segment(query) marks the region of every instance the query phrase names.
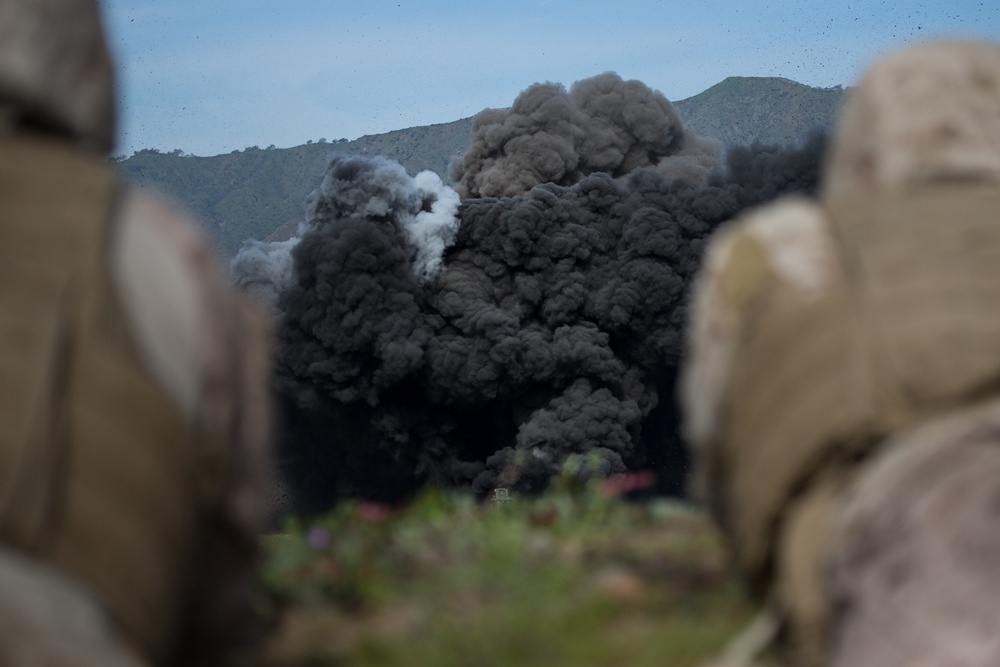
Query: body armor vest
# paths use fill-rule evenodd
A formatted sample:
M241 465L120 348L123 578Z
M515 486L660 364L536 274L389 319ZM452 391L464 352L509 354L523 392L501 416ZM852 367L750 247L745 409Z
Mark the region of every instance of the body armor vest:
M0 135L0 424L0 541L79 577L105 606L135 649L153 662L163 660L176 636L198 532L197 435L140 363L106 266L117 187L110 168L75 153L61 143Z
M758 588L766 588L775 541L784 515L796 498L831 470L849 470L887 434L958 406L1000 394L1000 189L956 183L827 204L831 235L840 260L840 275L821 293L809 293L787 282L769 264L767 251L754 237L741 233L719 280L740 317L740 332L723 409L721 434L705 462L711 503L725 530L730 533L738 561Z

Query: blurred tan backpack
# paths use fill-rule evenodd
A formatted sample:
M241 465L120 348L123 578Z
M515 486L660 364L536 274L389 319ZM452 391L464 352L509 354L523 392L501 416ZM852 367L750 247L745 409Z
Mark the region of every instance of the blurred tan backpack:
M777 602L802 664L890 664L868 661L873 655L892 656L902 665L941 647L944 664L965 644L989 664L1000 652L982 648L1000 634L1000 614L980 614L976 632L961 641L914 628L934 617L936 628L952 628L927 600L936 580L955 581L966 553L941 551L945 542L970 546L976 520L990 532L986 501L991 481L971 481L976 465L950 467L942 462L1000 461L1000 207L1000 115L985 110L1000 108L1000 47L937 43L892 56L875 67L845 109L820 203L786 200L732 223L713 240L698 287L684 385L688 432L698 464L697 485L726 533L735 559L757 592ZM960 615L978 608L994 567L970 568L965 599L937 591ZM898 582L899 592L921 603L879 614L871 600L892 590L890 560L910 573ZM919 478L929 506L964 516L964 540L940 518L911 505ZM873 530L893 516L905 535ZM861 609L893 627L870 627L857 615ZM863 635L844 628L867 628L864 642L846 641ZM912 547L904 555L894 551L894 542ZM875 650L896 640L895 653ZM959 477L966 480L960 493L950 486ZM910 478L893 470L925 471Z
M134 647L143 655L159 659L170 654L184 629L180 625L201 582L199 569L208 557L206 531L213 529L222 501L225 447L189 424L171 399L141 363L108 273L107 245L118 188L108 168L64 149L62 143L9 135L0 141L0 416L0 542L74 575L95 593Z

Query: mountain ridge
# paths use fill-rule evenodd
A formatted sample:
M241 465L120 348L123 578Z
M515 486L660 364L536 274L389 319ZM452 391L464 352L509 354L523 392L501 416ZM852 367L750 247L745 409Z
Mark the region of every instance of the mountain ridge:
M381 155L401 163L411 175L425 169L433 170L449 183L448 164L453 156L463 154L470 142L472 117L453 121L364 136L354 140L320 141L287 148L253 146L226 154L205 157L184 155L180 149L166 153L151 149L137 151L127 158L115 160L116 169L131 185L161 191L199 218L223 255L232 256L247 239L282 238L294 232L295 223L302 218L305 197L318 185L331 152L353 155ZM718 138L726 148L757 143L797 146L813 132L830 129L846 92L843 88L815 88L787 79L772 77L729 77L697 95L673 103L686 127L697 134Z

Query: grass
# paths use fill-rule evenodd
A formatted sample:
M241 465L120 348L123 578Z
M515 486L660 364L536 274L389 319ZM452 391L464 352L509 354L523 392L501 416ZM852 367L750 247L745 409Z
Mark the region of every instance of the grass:
M240 662L255 667L286 665L429 666L571 665L575 667L625 665L699 665L720 651L727 641L748 625L756 611L729 575L717 534L702 512L675 501L626 502L594 485L563 485L543 497L479 503L470 497L430 490L406 507L394 510L358 502L344 503L327 516L311 521L289 521L282 534L265 538L266 562L262 575L265 587L281 611L277 625L261 649Z

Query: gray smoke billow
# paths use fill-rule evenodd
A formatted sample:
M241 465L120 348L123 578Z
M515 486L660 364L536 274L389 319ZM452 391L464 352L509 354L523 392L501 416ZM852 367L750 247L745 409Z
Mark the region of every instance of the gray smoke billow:
M293 278L292 248L298 243L300 237L296 236L288 240L275 242L247 241L230 263L230 271L237 287L272 309L276 309L281 293L290 286Z
M787 192L815 191L823 138L796 149L759 147L731 150L723 166L706 176L695 139L686 134L668 101L641 85L606 74L574 85L569 94L550 84L529 88L509 112L483 112L507 143L479 122L457 188L466 194L454 218L456 196L442 185L409 178L399 166L381 159L334 157L308 204L305 230L289 250L294 270L275 302L280 312L276 382L285 417L281 457L301 511L319 511L343 494L392 500L427 483L464 486L484 495L497 486L537 490L569 463L585 474L604 476L636 467L656 469L664 492L681 490L687 457L678 437L672 387L680 359L688 288L711 230L742 211ZM525 117L549 128L544 132L510 130L531 127ZM560 144L553 136L573 138Z
M292 239L272 242L248 241L229 264L235 285L272 308L280 310L279 298L293 281L292 251L306 233L353 216L384 220L395 226L406 238L412 273L419 283L427 283L440 272L443 252L454 241L458 228L457 211L460 201L458 194L431 171L422 172L411 178L399 164L383 158L363 159L334 155L329 161L326 175L319 188L307 197L305 219Z
M686 132L675 109L665 97L639 81L621 79L616 73L608 72L576 83L567 91L562 85L551 83L535 84L520 94L509 110L487 109L474 117L471 146L464 156L452 161L451 174L462 197L486 197L516 195L544 182L570 186L590 174L600 172L621 178L639 167L654 167L670 178L682 178L692 185L703 185L711 170L718 166L721 149L719 142Z

